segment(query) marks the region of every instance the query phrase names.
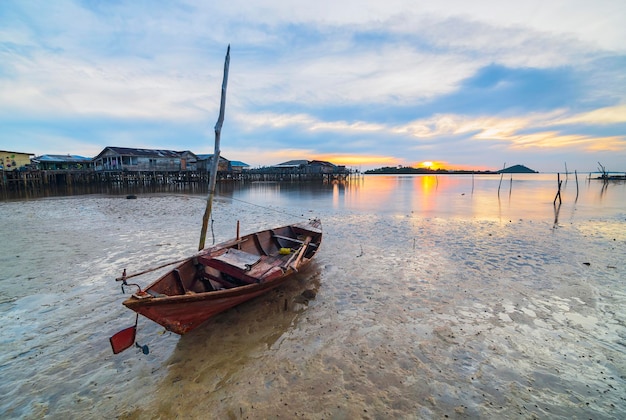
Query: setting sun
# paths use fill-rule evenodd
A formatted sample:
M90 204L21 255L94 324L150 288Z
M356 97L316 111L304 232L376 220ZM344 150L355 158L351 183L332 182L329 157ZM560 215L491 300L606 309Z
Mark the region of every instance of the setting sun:
M442 168L444 162L432 161L424 161L422 162L416 163L416 167L419 168L423 168L435 170Z

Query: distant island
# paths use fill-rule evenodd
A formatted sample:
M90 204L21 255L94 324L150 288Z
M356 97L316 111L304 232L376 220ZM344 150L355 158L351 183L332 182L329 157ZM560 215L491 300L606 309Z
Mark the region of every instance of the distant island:
M497 173L538 173L538 171L533 170L523 165L515 165L510 167L497 171Z
M365 171L364 174L493 174L516 173L538 173L538 171L533 170L523 165L515 165L513 166L496 171L463 170L450 170L441 168L437 169L423 168L405 167L401 166L397 167L384 167Z

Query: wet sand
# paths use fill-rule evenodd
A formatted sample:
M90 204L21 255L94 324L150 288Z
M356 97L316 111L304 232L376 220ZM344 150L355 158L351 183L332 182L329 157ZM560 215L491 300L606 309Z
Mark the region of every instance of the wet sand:
M203 199L197 196L153 195L127 201L122 197L92 196L0 203L0 226L4 239L1 248L3 294L0 303L2 353L0 357L1 391L0 415L4 418L313 418L622 418L626 417L626 287L626 232L624 215L573 218L554 228L552 217L526 219L430 217L411 212L376 213L346 209L288 208L290 215L321 216L326 236L314 263L288 285L216 317L182 338L144 319L139 321L138 343L150 345L149 356L134 348L112 356L107 337L134 322L134 314L120 305L124 297L114 279L126 268L131 272L182 257L196 250ZM234 220L241 219L242 233L294 221L281 213L249 208L245 204L221 198L214 219L218 241L235 235Z

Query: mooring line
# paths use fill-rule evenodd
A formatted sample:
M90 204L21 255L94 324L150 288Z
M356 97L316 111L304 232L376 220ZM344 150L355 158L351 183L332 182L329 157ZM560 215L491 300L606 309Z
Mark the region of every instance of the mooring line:
M309 220L309 218L304 216L303 214L297 215L290 213L286 211L253 203L247 201L216 193L215 195L218 197L229 200L236 201L252 206L258 207L262 209L269 210L286 215L297 218L301 218L305 220ZM204 200L203 196L197 198ZM189 197L188 195L184 197Z

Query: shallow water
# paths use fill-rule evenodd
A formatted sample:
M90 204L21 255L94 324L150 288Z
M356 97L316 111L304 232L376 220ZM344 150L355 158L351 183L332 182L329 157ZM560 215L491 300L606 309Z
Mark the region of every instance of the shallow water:
M175 418L246 418L291 417L314 418L626 418L626 288L622 282L626 275L626 185L580 181L577 200L575 181L570 177L562 190L563 205L555 210L556 175L516 176L512 178L468 176L410 177L369 176L344 184L313 186L285 184L228 185L214 207L216 241L234 237L236 219L244 233L316 216L322 217L325 238L313 264L286 286L219 316L181 338L144 319L139 320L138 343L151 346L149 356L134 348L113 356L107 337L134 323L134 314L121 305L124 296L114 279L125 268L133 273L195 252L205 197L201 194L140 194L137 200L126 200L124 195L90 195L0 202L0 259L2 263L0 309L1 418Z

